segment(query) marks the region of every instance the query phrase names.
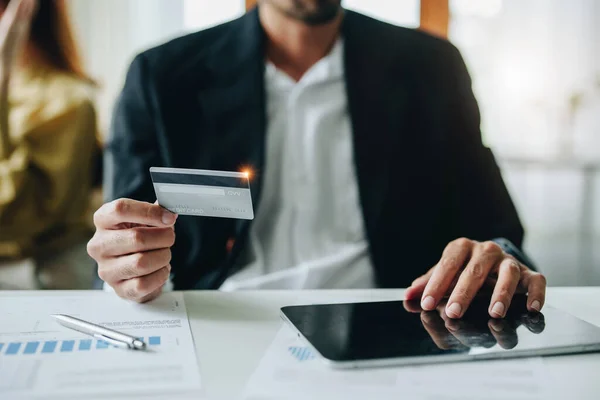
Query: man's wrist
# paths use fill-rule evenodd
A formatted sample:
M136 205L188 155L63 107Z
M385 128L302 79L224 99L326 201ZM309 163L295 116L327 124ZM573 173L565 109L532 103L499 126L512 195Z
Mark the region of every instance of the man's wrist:
M491 240L499 245L504 252L514 257L522 264L534 271L537 271L536 267L529 257L516 246L509 240L505 238L496 238Z

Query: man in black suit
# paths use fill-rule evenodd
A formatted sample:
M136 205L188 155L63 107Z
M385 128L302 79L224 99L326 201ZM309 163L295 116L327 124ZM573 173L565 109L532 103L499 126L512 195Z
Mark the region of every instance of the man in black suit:
M491 152L481 142L479 114L467 70L457 49L449 43L417 31L393 26L341 8L341 0L262 0L258 8L235 21L171 41L135 57L116 108L106 161L108 200L95 216L97 231L87 249L98 264L100 277L121 296L141 302L157 297L170 277L176 289L211 289L230 282L243 288L250 281L261 281L257 287L330 287L352 275L357 277L349 286L363 281L378 287L409 287L406 298L420 298L423 309L432 310L448 295L446 313L453 318L461 317L477 292L487 288L493 291L489 312L492 317L503 317L515 292L529 292L528 309L540 310L544 302L546 282L519 250L523 237L522 227ZM254 173L251 185L254 206L258 211L255 222L176 216L157 206L148 169L153 166L232 170L248 165ZM327 279L313 271L330 271ZM332 215L319 214L321 209L331 210ZM303 189L296 192L289 179Z

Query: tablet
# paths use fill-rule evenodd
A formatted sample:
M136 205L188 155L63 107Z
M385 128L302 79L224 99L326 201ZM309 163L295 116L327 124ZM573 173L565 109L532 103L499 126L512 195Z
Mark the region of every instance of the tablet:
M550 306L546 306L541 314L526 311L526 296L516 296L504 319L493 319L488 316L489 297L476 299L461 320L452 320L445 315L443 304L435 311L422 312L417 302L400 301L292 306L281 308L282 318L294 328L329 365L340 368L402 365L566 354L600 351L600 328L588 323Z

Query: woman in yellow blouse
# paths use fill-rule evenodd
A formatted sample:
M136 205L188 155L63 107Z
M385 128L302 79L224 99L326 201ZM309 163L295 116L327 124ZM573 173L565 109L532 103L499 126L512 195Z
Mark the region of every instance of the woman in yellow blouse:
M82 277L94 276L84 250L90 231L87 211L92 187L94 158L97 153L96 116L92 100L92 81L83 73L68 22L66 6L63 0L0 0L0 286L30 286L16 281L23 271L7 273L15 261L30 257L35 261L36 277L46 274L46 287L82 286Z

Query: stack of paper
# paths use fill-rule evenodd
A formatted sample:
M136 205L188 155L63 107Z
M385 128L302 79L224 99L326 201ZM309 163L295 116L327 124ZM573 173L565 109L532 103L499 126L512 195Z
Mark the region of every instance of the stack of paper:
M540 358L494 361L485 361L389 368L340 370L330 368L310 350L302 340L287 327L282 327L248 384L245 394L246 400L345 399L385 399L468 400L482 399L489 400L533 400L545 398L543 364Z
M142 397L147 395L168 397L184 392L200 390L200 377L183 297L180 293L167 293L151 303L142 305L127 302L116 297L98 293L93 295L64 297L40 297L0 296L0 399L41 398L80 398L125 396L135 394ZM49 315L66 314L141 338L148 344L148 351L124 350L110 346L106 343L61 326Z

